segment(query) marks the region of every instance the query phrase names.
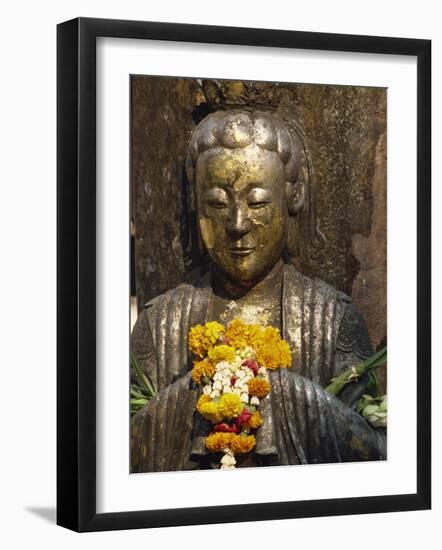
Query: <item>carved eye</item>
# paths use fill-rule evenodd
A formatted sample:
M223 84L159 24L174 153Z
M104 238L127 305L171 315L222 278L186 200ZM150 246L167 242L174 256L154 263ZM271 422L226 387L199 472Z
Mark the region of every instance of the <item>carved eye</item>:
M247 198L247 201L249 208L256 209L262 208L266 206L272 202L272 196L271 191L263 188L254 188L249 191Z
M209 201L207 201L210 207L217 209L222 209L227 208L227 203L221 201L211 200Z
M223 209L228 207L228 198L227 194L223 189L219 188L213 188L208 190L205 197L206 203L211 207L217 209Z

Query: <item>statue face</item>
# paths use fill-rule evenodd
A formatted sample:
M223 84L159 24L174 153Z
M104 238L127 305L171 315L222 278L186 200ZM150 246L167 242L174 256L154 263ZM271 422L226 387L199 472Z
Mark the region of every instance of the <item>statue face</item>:
M279 259L286 244L288 212L285 196L285 181L283 167L277 153L265 150L254 144L242 149L212 149L200 155L196 168L196 194L199 225L203 240L209 254L221 272L234 282L248 284L256 283L267 274Z

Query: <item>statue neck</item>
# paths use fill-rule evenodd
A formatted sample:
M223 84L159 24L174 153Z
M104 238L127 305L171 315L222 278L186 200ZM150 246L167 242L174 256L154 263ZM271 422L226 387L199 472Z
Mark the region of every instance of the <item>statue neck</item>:
M222 298L230 300L240 300L246 297L254 301L263 298L265 302L270 295L279 294L281 289L283 268L284 263L281 257L268 273L259 281L249 285L237 283L232 281L226 277L214 266L212 272L212 287L215 294Z

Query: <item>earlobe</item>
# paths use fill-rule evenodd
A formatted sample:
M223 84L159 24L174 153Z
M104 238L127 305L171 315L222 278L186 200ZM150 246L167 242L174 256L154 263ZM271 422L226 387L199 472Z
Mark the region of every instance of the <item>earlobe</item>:
M305 203L306 188L305 181L301 176L294 182L286 182L286 197L289 213L294 216L297 213L301 210Z

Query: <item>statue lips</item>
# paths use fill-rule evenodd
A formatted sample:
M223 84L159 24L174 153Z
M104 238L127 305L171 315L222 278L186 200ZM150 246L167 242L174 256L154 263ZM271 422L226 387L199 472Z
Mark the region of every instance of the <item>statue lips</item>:
M230 247L229 249L232 255L237 256L247 256L251 254L255 249L255 247L237 246L233 246L235 247Z

